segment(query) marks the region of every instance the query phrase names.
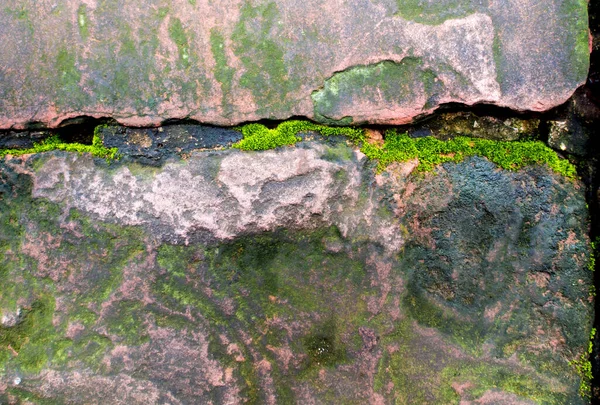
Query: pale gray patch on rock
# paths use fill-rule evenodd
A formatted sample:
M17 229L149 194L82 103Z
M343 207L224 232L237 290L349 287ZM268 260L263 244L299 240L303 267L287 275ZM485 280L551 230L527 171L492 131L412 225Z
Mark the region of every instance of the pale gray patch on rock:
M351 159L328 160L324 156L331 146L312 141L295 147L261 152L241 152L236 150L194 153L187 161L172 161L159 170L152 168L137 168L132 172L128 165L120 165L110 170L94 163L93 157L55 153L44 162L34 175L33 196L62 204L66 213L73 207L102 221L117 222L121 225L143 225L160 239L189 241L195 239L195 233L202 231L219 240L231 239L242 234L271 231L284 227L290 229L309 229L319 226L336 225L345 237L359 235L366 230L390 251L397 251L404 243L395 218L383 218L377 215L381 191L367 182L373 171L365 167L366 157L359 152L353 153Z

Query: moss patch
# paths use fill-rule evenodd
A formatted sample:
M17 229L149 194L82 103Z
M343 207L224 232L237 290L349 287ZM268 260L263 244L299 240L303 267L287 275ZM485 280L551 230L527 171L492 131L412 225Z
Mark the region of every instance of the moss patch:
M422 172L432 171L436 165L448 162L461 162L465 157L477 155L486 158L500 167L507 170L518 170L528 165L545 164L555 172L569 178L576 178L576 167L567 160L559 158L557 154L543 143L538 141L519 141L511 142L462 137L457 137L448 141L441 141L433 137L411 138L406 134L400 134L393 130L389 130L386 134L385 142L383 146L374 145L369 143L363 143L361 151L370 158L379 160L378 168L381 172L392 162L402 162L418 158L419 164L416 170Z
M187 32L184 28L182 22L177 18L172 18L169 23L168 31L170 37L175 43L178 49L179 55L179 59L180 63L184 66L189 66L190 62L189 60L190 56L190 46Z
M101 139L98 135L98 128L97 128L93 137L92 145L86 145L78 143L66 143L62 141L58 135L53 136L39 143L34 144L33 148L23 149L0 149L0 158L4 157L8 155L15 156L20 156L28 154L34 154L56 150L60 150L69 152L86 153L90 153L92 156L109 160L116 159L119 157L117 148L105 148Z
M591 396L591 380L593 379L591 359L593 351L593 343L596 333L596 329L593 327L590 333L590 338L587 350L576 360L569 363L576 368L578 374L581 379L579 390L579 393L582 398L589 399Z
M301 140L298 134L305 132L317 132L324 136L343 136L347 137L351 140L357 142L364 138L364 132L362 129L346 127L330 127L305 121L292 120L281 123L274 129L268 129L265 125L254 123L245 125L236 129L243 133L244 138L239 142L233 145L234 148L245 150L266 150L287 145L292 145Z
M382 146L367 142L364 129L352 127L331 127L306 121L291 120L282 123L272 130L261 124L254 123L235 128L243 134L244 138L232 147L244 150L266 150L288 145L292 145L301 140L298 134L304 132L317 132L326 137L337 136L345 136L356 145L361 147L361 151L369 158L378 160L378 170L382 171L393 162L402 162L418 159L417 173L432 171L437 165L448 162L458 163L468 156L483 156L505 170L519 170L528 165L546 164L555 172L569 178L576 178L576 167L567 160L559 158L555 152L541 141L497 141L477 138L459 137L444 141L432 137L412 138L405 133L399 133L394 128L385 132L385 141Z

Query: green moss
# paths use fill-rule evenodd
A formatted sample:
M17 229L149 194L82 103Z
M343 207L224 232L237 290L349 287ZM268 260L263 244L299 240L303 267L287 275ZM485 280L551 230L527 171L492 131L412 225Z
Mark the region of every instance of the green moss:
M406 134L399 134L394 130L388 130L383 147L364 142L361 150L368 157L379 161L378 168L381 172L392 162L402 162L418 158L419 164L416 171L421 172L432 171L437 165L448 162L460 162L466 157L475 155L484 157L506 170L518 170L528 165L539 164L546 164L555 172L568 178L576 178L576 167L567 160L559 158L557 154L542 142L528 141L515 141L511 142L462 137L457 137L448 141L441 141L433 137L411 138Z
M216 28L212 28L210 37L211 49L216 65L214 72L215 78L220 84L222 93L221 105L224 111L225 115L231 114L231 104L229 101L228 102L232 86L235 69L227 65L227 57L225 51L225 41L223 36Z
M5 7L3 11L9 16L19 21L21 25L23 25L28 31L29 35L33 35L34 31L34 25L32 21L28 10L25 5L15 8Z
M564 36L565 46L569 53L568 62L563 62L562 67L565 76L571 83L576 84L583 83L587 76L590 63L589 36L588 21L588 2L585 0L566 0L561 2L559 15L560 15L562 27L561 34Z
M87 6L83 3L78 9L77 14L78 23L79 31L81 36L85 41L89 36L89 31L87 13Z
M352 127L330 127L305 121L292 120L281 123L273 130L261 124L254 123L235 128L243 134L244 138L232 147L244 150L266 150L288 145L292 145L301 140L298 134L304 132L317 132L326 137L337 136L345 136L356 145L361 146L361 150L368 158L378 160L378 170L382 171L391 163L418 159L417 173L432 171L437 165L448 162L459 162L470 156L483 156L505 170L518 170L528 165L539 164L546 164L555 172L569 178L576 178L576 167L567 160L559 158L557 153L540 141L498 141L475 138L457 137L447 141L442 141L432 137L412 138L405 133L400 134L394 129L386 131L384 145L380 146L367 142L364 129Z
M515 394L524 399L528 399L541 404L556 405L570 403L567 397L564 393L548 391L547 383L529 373L523 373L505 366L494 365L487 362L479 362L473 363L463 362L445 368L442 372L442 384L448 387L453 383L458 384L464 384L469 383L464 390L466 396L473 399L480 398L487 390L498 390Z
M590 360L593 352L593 343L596 333L596 329L592 327L587 350L576 360L570 362L571 366L575 367L581 380L579 388L579 393L582 398L587 399L591 398L591 381L593 378L592 369L592 365Z
M419 323L427 327L438 329L441 332L450 337L452 341L461 346L465 351L477 356L481 354L481 345L483 344L485 337L482 326L476 322L471 322L459 319L453 314L437 306L429 301L419 293L416 290L413 285L409 285L409 292L405 297L403 302L408 314Z
M139 345L148 341L149 337L144 326L144 305L136 301L124 301L117 302L115 309L113 307L106 319L109 333L114 334L121 338L123 343L127 345Z
M305 349L309 356L311 364L318 367L329 366L334 366L346 361L346 351L341 341L337 332L336 323L335 319L330 318L325 322L314 327L312 332L304 338L303 342Z
M303 132L317 132L326 137L335 136L345 136L354 142L358 142L364 139L364 130L356 128L342 127L330 127L305 121L297 121L294 120L281 123L274 129L269 129L261 124L253 123L237 128L243 134L244 138L232 147L244 150L264 150L273 149L280 146L292 145L302 139L296 135Z
M37 373L48 363L55 335L53 331L52 318L54 311L54 298L49 295L45 294L38 297L29 308L24 308L16 325L11 327L0 326L0 357L6 360L16 354L16 361L20 370L27 373Z
M398 10L396 14L402 18L424 24L438 25L449 19L462 18L476 12L479 2L472 0L440 0L434 1L412 0L396 0Z
M72 52L65 47L61 47L56 57L55 69L57 88L57 98L58 102L66 105L70 105L70 108L85 105L88 98L87 94L83 92L80 83L82 75L76 64L77 60L76 54Z
M590 243L590 254L588 262L588 269L591 271L595 271L596 267L597 259L599 253L600 243L600 237L597 237L595 240Z
M190 62L190 47L187 33L183 26L182 22L177 18L171 18L168 29L170 38L174 41L178 49L179 55L179 59L180 63L184 66L189 66Z
M61 141L58 135L53 136L39 143L34 144L33 148L21 149L0 149L0 158L4 157L8 155L15 156L19 156L29 154L34 154L57 150L80 153L90 153L92 156L109 160L118 159L119 157L117 148L106 148L103 144L101 139L98 135L97 129L93 138L92 145L86 145L78 143L66 143Z

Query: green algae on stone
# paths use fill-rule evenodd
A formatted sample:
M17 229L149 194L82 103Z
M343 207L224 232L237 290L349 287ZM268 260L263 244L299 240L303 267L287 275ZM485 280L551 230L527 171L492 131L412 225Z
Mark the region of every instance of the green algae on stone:
M190 62L189 60L190 56L190 46L187 32L182 23L180 19L174 17L170 20L168 30L170 38L174 41L178 49L180 62L185 66L189 66Z
M566 40L570 44L569 49L570 63L561 64L565 76L574 83L584 83L587 76L590 64L590 32L588 26L588 2L585 0L566 0L561 3L560 8L562 17L561 21L564 26L562 33L566 36Z
M397 8L396 15L405 19L419 23L431 25L438 25L449 19L463 18L473 13L482 8L483 3L475 0L396 0Z
M225 44L225 40L221 32L215 28L211 29L210 39L211 49L216 65L214 73L216 80L220 83L222 92L221 105L226 115L231 110L230 99L230 94L235 73L235 69L228 65Z
M55 68L56 82L58 86L57 91L57 104L66 106L68 105L79 106L84 105L89 96L83 91L80 85L82 74L77 65L77 54L65 47L61 47L56 57Z
M77 18L79 29L80 34L83 40L87 40L89 36L89 23L87 15L87 6L83 3L78 9L77 14Z
M240 10L240 19L235 28L231 38L234 44L233 49L235 54L241 61L245 69L239 81L240 86L251 91L257 105L257 113L271 115L278 111L288 112L291 104L287 99L288 93L297 87L296 80L290 76L283 47L272 38L273 31L277 29L277 20L279 13L277 3L273 2L253 6L251 2L245 1Z
M399 62L385 61L373 65L355 66L335 74L325 81L323 88L312 93L315 119L323 124L351 124L347 120L340 123L339 118L344 112L353 111L353 106L356 100L368 99L373 105L400 106L412 108L417 104L422 103L421 107L425 106L428 102L420 102L420 95L424 94L427 99L443 89L443 84L432 70L426 68L420 58L408 57Z

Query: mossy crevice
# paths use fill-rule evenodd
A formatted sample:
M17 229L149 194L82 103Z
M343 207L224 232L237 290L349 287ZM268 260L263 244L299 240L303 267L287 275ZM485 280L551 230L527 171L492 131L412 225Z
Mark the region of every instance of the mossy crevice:
M273 149L281 146L292 145L303 139L297 135L306 132L317 132L326 137L333 136L344 136L355 142L361 142L364 138L364 130L358 128L346 127L331 127L313 123L308 121L293 120L280 123L275 129L270 129L261 124L253 123L236 128L242 133L244 138L232 147L244 150L255 150L253 151Z
M93 157L103 158L107 160L119 159L118 149L105 147L99 133L100 126L95 129L91 145L79 143L70 143L62 141L59 135L54 135L36 144L32 148L20 149L0 149L0 158L7 156L20 156L30 154L34 154L57 150L81 153L90 153Z
M415 159L419 160L415 172L431 172L438 165L449 162L459 163L469 156L483 156L503 169L515 171L530 165L546 165L556 173L571 179L577 177L576 167L566 159L561 159L557 153L540 141L500 141L476 138L458 137L445 141L432 137L412 138L406 133L400 133L395 129L390 129L385 132L383 145L368 142L365 129L353 127L331 127L306 121L292 120L280 123L275 129L270 129L261 124L253 123L236 128L242 133L244 138L232 147L244 150L266 150L295 144L302 139L297 135L303 132L316 132L326 137L335 136L345 136L363 152L367 157L378 161L378 171L382 171L392 163L409 161Z

